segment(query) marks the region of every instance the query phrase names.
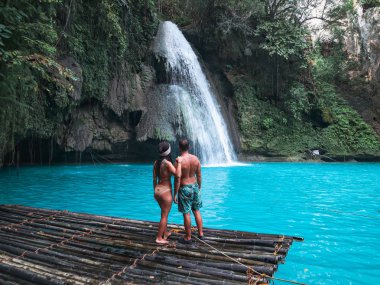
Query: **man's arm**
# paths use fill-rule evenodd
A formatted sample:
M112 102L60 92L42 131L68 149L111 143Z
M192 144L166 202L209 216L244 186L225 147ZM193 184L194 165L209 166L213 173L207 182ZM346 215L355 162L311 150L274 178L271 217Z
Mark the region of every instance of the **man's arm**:
M200 190L201 188L202 180L201 169L201 165L199 159L198 161L198 165L196 173L197 179L197 183Z

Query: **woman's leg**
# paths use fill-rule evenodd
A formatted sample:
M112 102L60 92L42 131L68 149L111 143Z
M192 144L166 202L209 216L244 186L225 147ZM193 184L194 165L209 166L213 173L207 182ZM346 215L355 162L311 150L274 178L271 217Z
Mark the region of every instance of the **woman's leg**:
M167 226L168 216L170 212L172 205L173 200L171 191L169 191L163 194L164 196L165 194L164 198L166 202L166 220L163 237L166 240L171 234L171 233L167 231Z
M169 242L165 239L163 237L166 232L168 216L169 213L172 205L172 196L170 191L165 192L167 193L163 193L158 197L156 199L160 205L161 211L161 218L157 235L156 240L157 243L161 243L165 244Z

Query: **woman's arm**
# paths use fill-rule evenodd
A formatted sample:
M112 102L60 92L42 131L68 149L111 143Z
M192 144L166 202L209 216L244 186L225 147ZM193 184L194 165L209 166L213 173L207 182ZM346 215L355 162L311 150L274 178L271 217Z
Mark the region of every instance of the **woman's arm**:
M177 205L178 201L178 194L180 186L182 173L181 165L183 158L181 157L177 157L175 165L176 169L175 179L174 188L174 201Z
M153 166L153 186L154 190L157 184L157 180L156 165L157 161L156 160Z
M180 186L182 173L181 172L181 165L182 159L180 160L179 161L177 157L176 164L176 168L177 172L175 177L174 188L174 203L178 204L178 194Z
M165 161L165 165L169 173L173 174L171 175L176 175L177 170L176 169L170 161Z
M176 178L179 178L180 179L182 175L181 162L182 164L183 158L180 156L176 158L176 175L175 173Z
M180 178L182 176L181 169L182 157L179 157L176 159L175 166L170 162L168 161L166 161L167 170L177 178Z

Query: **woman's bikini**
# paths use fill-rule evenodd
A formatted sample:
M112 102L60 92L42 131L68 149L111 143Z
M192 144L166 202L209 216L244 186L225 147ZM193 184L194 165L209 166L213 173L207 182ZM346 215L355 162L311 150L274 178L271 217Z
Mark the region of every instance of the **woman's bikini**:
M154 192L156 194L154 195L160 196L164 193L169 192L167 191L172 191L170 190L172 189L167 186L161 185L157 185Z
M170 174L169 177L165 177L161 179L161 177L159 183L157 184L154 190L155 197L156 196L160 196L165 193L169 191L171 191L171 186L166 185L162 185L163 182L169 181L170 184ZM164 163L164 166L162 167L166 167L166 163L167 161L165 159L161 162ZM160 171L161 173L161 168Z

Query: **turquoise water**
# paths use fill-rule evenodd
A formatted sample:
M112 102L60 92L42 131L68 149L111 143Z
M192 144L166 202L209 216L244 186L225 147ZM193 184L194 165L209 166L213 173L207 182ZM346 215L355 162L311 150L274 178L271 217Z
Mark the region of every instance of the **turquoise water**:
M210 227L302 236L306 240L302 243L295 243L291 249L285 264L280 266L277 277L301 281L311 284L380 284L380 164L358 164L276 163L257 163L246 166L203 168L203 198L204 206L202 210L205 226ZM114 165L55 166L51 167L25 167L18 169L7 169L0 171L0 204L17 204L98 214L159 221L159 209L153 198L151 171L151 165ZM181 223L182 219L174 204L170 216L170 222ZM275 284L286 284L275 281Z

